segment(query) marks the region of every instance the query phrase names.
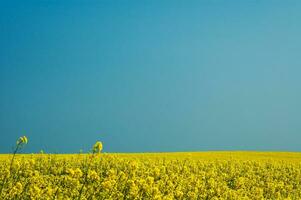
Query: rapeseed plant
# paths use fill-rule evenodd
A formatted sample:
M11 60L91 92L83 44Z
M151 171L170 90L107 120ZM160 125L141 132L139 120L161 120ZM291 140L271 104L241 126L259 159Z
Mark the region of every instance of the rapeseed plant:
M301 153L255 153L240 152L190 153L136 154L100 154L103 147L101 142L96 142L90 154L62 155L41 154L23 155L14 156L21 150L28 141L26 137L19 137L13 156L0 156L0 199L44 200L87 199L128 199L142 199L150 200L155 199L166 200L177 199L181 200L206 199L250 199L254 200L269 199L301 199Z

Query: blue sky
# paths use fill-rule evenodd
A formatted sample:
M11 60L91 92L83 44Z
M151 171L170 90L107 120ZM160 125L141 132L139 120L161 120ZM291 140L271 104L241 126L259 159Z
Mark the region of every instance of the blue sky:
M27 135L30 140L25 152L39 152L42 148L45 152L60 153L78 152L81 148L86 151L97 139L104 142L104 151L112 152L185 151L233 150L301 151L301 125L300 121L301 105L301 62L300 58L301 42L301 1L233 1L220 0L188 1L148 1L105 1L0 1L0 10L0 152L9 152L19 136Z

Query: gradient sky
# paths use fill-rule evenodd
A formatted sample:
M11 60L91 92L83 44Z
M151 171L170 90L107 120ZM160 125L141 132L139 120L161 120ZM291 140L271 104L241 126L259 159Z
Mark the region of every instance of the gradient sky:
M219 150L258 150L301 151L301 1L256 0L252 1L219 0L189 1L164 0L100 1L0 1L0 152L9 152L19 136L26 135L30 138L25 152L39 152L42 148L45 152L62 153L78 152L81 148L86 152L97 139L103 141L105 152L192 151Z

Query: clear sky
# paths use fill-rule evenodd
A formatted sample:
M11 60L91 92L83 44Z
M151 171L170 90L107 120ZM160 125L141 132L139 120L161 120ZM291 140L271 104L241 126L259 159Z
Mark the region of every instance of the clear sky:
M26 152L37 152L42 149L46 152L59 153L77 152L82 148L85 152L97 140L103 141L105 152L185 151L224 150L264 150L301 151L301 1L256 0L252 1L219 0L187 1L168 0L96 1L0 1L0 152L9 152L19 136L28 135L29 141Z

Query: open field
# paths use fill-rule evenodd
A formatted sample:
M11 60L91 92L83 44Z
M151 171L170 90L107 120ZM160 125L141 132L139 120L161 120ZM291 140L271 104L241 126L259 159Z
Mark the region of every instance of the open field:
M89 154L57 154L17 154L11 166L12 155L0 155L1 199L301 199L301 153L275 152L228 152L157 153L111 153Z

